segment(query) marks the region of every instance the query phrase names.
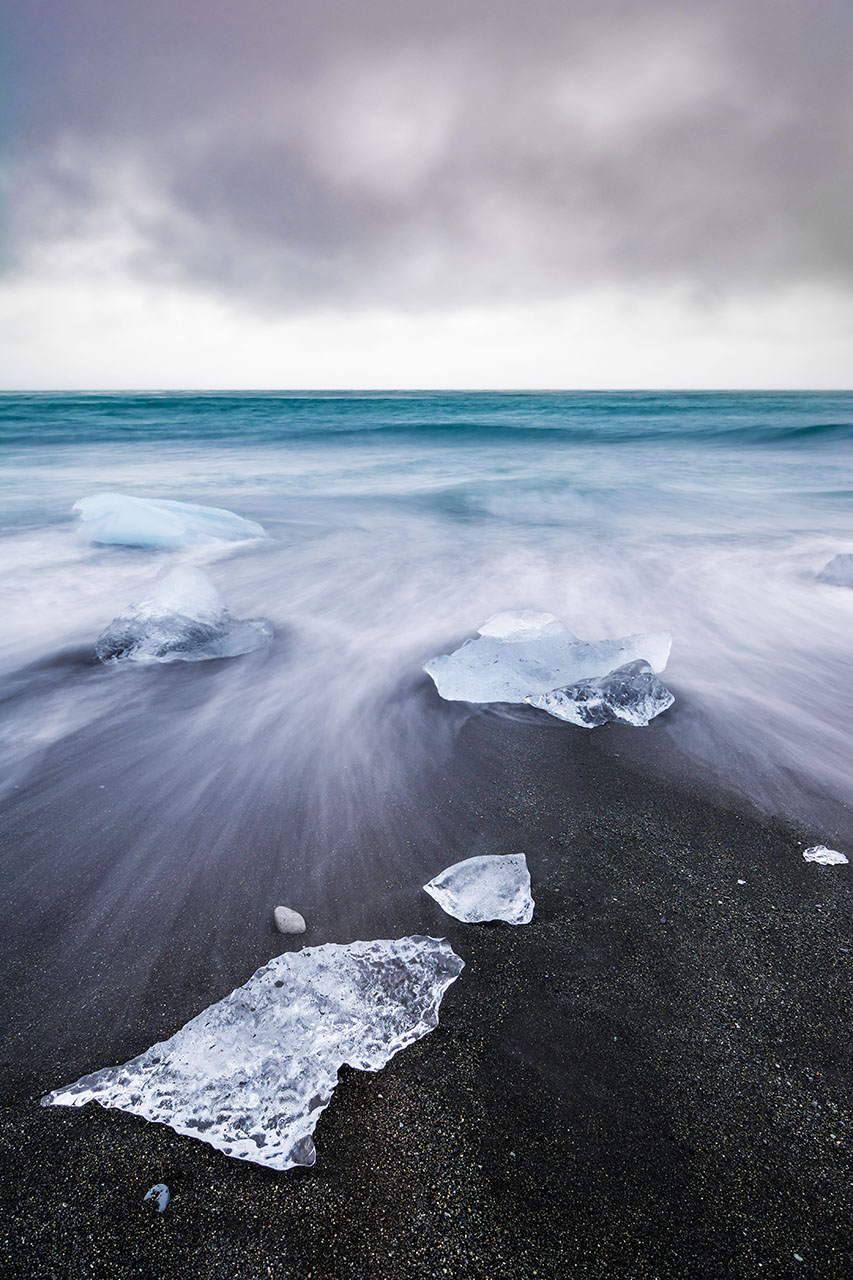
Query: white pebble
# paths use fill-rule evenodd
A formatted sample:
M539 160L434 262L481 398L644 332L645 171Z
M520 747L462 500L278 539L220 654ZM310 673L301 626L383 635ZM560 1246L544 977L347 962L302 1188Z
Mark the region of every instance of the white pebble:
M281 934L300 934L306 932L306 923L302 915L292 909L285 906L277 906L274 911L274 919L276 927Z

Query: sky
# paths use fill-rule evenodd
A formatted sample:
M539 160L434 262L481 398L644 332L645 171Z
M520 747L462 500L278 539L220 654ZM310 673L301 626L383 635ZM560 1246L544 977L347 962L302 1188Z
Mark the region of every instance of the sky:
M0 0L5 67L0 155L5 215L0 283L0 388L233 387L848 387L853 347L853 0L333 0Z

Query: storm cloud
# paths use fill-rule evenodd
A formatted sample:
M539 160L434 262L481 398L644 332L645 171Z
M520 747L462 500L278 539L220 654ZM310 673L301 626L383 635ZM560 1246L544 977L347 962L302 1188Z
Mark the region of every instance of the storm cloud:
M711 298L801 284L847 291L853 284L851 47L853 8L846 0L710 2L437 0L428 5L380 0L73 0L16 0L7 29L10 79L4 165L9 192L7 271L20 275L55 252L92 254L141 279L209 290L287 315L316 306L382 304L411 308L548 300L593 287L677 286Z

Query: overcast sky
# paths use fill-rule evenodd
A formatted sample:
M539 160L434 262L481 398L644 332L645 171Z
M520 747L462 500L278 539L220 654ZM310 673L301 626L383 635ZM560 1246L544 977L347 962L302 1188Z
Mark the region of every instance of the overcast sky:
M3 0L7 82L2 149L7 208L1 306L0 384L7 387L230 386L846 386L853 361L853 2L841 0L267 0Z

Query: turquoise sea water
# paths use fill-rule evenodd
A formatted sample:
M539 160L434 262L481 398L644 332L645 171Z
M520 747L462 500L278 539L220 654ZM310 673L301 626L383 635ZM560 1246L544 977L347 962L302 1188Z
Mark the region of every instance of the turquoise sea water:
M203 790L211 772L235 788L260 785L273 744L285 773L317 791L319 806L355 771L383 770L401 748L376 728L401 690L417 684L423 660L454 645L498 609L537 608L555 612L586 639L666 627L674 634L668 680L678 699L666 729L683 757L770 810L807 818L820 812L819 799L853 800L850 763L853 740L853 592L823 584L816 575L833 555L853 549L853 403L848 393L386 393L130 394L7 394L0 397L3 630L0 675L8 702L3 741L7 787L26 786L48 754L87 726L120 724L129 687L97 667L81 678L46 678L45 667L63 654L85 655L109 620L145 592L166 565L184 558L203 565L236 613L271 618L278 637L268 660L242 661L213 681L194 673L204 694L174 762L187 787ZM78 538L74 500L103 490L224 506L263 524L270 538L252 546L172 553L88 546ZM208 743L228 740L230 773Z

